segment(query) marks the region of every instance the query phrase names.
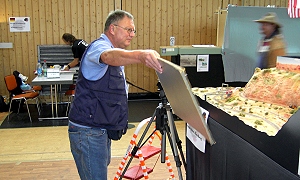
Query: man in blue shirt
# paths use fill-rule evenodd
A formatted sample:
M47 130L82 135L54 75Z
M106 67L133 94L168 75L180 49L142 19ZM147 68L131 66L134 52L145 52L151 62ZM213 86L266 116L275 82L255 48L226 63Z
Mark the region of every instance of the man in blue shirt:
M104 34L101 34L100 38L92 42L87 48L82 58L75 90L76 94L69 113L69 136L72 153L81 179L92 180L103 180L107 179L107 166L109 165L111 156L111 139L116 140L120 139L122 134L126 133L128 121L128 109L127 98L128 90L125 79L124 68L123 66L136 63L142 63L162 74L162 69L160 64L157 59L159 55L155 50L124 50L129 46L132 39L135 35L134 17L129 13L121 10L116 10L109 14L105 23Z

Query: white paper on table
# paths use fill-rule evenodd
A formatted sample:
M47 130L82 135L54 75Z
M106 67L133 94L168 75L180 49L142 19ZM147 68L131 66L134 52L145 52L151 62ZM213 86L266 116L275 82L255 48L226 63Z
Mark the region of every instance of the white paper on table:
M197 47L202 48L213 47L217 47L214 45L192 45L192 47L196 47L195 48Z
M193 128L193 127L188 124L187 125L187 130L186 135L188 139L192 142L194 146L202 152L205 153L205 148L206 140L204 136L199 132ZM205 121L205 123L207 123L208 115L209 117L209 112L201 107L201 111Z

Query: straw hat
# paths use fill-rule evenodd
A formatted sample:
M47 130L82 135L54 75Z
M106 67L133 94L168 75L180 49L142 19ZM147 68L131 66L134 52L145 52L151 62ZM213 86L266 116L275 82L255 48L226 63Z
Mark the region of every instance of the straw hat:
M271 23L276 24L280 29L282 26L278 21L278 19L276 13L272 12L270 12L268 13L260 19L256 20L253 21L260 23L266 23L264 22L268 23Z

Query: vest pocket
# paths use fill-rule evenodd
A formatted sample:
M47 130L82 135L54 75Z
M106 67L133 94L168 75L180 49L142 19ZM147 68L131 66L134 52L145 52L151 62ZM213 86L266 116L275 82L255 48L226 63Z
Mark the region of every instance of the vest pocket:
M109 83L108 81L109 85L108 84L109 88L109 89L120 90L124 90L125 88L125 84L124 79L122 73L122 71L113 71L114 73L111 72L109 79Z
M118 125L119 123L122 119L122 114L123 114L122 110L122 106L121 102L109 99L106 99L102 98L100 99L94 99L94 106L91 106L91 108L95 110L93 114L91 112L90 118L92 118L92 119L95 124L104 125L112 125L110 126Z

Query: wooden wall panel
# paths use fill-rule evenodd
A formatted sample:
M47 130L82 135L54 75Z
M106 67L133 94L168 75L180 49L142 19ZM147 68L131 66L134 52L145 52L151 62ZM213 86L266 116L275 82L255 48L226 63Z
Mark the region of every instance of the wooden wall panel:
M0 88L1 94L3 95L7 94L5 83L3 77L9 73L10 71L10 58L11 60L10 52L13 50L11 49L0 49L0 62L2 70L0 72ZM6 7L10 7L10 8L5 9L1 10L1 31L0 38L1 42L12 42L12 40L8 41L7 39L9 39L9 35L7 29L7 23L8 19L7 19L9 14L13 14L10 12L11 10L11 6L9 2L3 2L0 4L2 4Z
M149 41L148 37L149 33L149 29L146 29L144 28L149 21L148 16L149 18L149 9L148 12L148 13L143 11L147 11L147 10L144 9L149 0L142 0L144 1L137 0L133 0L133 1L131 4L132 7L135 7L134 11L132 12L136 18L137 26L139 31L136 39L134 40L138 40L137 47L134 47L134 46L130 49L144 49L146 45L147 46L149 45ZM132 71L132 77L135 77L136 81L137 82L133 84L139 85L137 86L142 87L144 86L144 69L145 67L141 64L139 64L134 67L137 68L135 71ZM130 89L131 91L133 90L131 89ZM147 39L146 41L144 40ZM147 33L148 31L148 35Z
M37 60L37 45L48 44L63 44L61 37L63 33L68 32L73 34L78 38L82 38L89 42L99 37L103 30L105 20L109 12L115 9L123 9L128 11L134 15L137 33L128 49L154 49L159 51L159 47L169 45L169 40L172 35L176 38L175 45L208 44L216 44L217 38L217 12L221 9L226 9L227 5L230 4L241 6L261 6L274 5L277 7L287 7L288 0L214 0L210 1L204 0L110 0L108 1L102 0L20 0L0 0L1 5L0 18L0 42L13 42L13 48L9 49L0 49L0 95L8 95L3 78L3 77L17 70L29 77L29 83L34 77L33 73ZM157 77L154 71L142 65L135 64L126 67L125 71L128 80L134 84L142 88L152 92L157 91ZM9 23L8 18L13 16L17 17L26 16L30 17L31 23L31 31L13 33L9 32ZM130 92L145 92L134 87L130 87ZM163 58L170 59L170 57L164 57Z

